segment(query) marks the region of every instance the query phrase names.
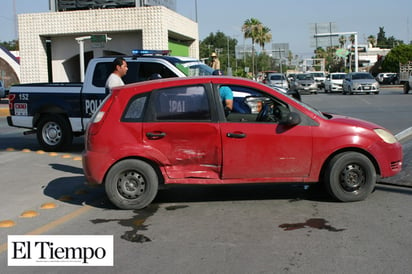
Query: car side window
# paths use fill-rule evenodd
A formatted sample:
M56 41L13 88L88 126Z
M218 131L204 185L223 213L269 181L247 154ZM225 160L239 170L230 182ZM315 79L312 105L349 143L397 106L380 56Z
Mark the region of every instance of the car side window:
M155 62L139 62L139 66L138 71L130 71L130 67L128 72L124 78L125 79L125 83L128 83L128 77L138 78L132 82L137 82L149 80L150 77L155 74L159 74L163 78L169 78L176 77L178 76L167 67L164 64Z
M125 110L122 120L124 122L135 122L142 121L146 103L147 99L147 95L145 94L143 95L134 96L130 101Z
M151 104L154 110L153 119L157 121L211 121L211 112L207 93L205 87L201 85L197 85L195 86L187 86L170 88L153 91L151 98Z
M107 79L111 73L112 71L112 62L102 62L97 64L94 71L92 80L92 84L97 87L105 87L105 84Z
M280 107L286 111L289 109L288 105L281 101L261 91L243 87L241 86L229 86L233 93L233 108L230 114L226 118L228 122L267 122L274 123L278 122L278 117L274 117L275 109Z

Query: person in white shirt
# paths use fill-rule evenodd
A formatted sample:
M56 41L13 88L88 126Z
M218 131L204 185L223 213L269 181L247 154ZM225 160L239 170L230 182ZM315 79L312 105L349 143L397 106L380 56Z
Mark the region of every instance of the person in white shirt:
M120 57L117 57L113 62L113 71L108 78L105 85L106 91L106 93L111 93L112 88L115 87L119 86L123 86L124 84L122 77L126 75L128 68L127 63L124 58Z

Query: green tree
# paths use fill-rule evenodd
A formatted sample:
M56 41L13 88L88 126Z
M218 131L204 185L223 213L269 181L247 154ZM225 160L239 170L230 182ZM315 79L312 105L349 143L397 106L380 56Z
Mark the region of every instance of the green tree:
M264 50L265 44L271 41L272 39L272 34L269 32L271 31L268 27L264 27L264 25L258 32L256 38L256 43L258 43L262 49L263 50Z
M384 27L379 27L379 31L377 35L377 47L382 48L386 48L390 49L402 44L403 44L403 41L401 40L396 39L395 37L391 36L388 39L385 34Z
M236 63L235 56L235 49L238 42L237 40L225 35L223 32L219 31L215 33L210 33L209 36L202 40L199 45L200 58L206 62L208 65L210 61L210 56L212 52L215 52L218 48L218 54L221 65L221 69L227 73L228 61L231 65Z
M11 40L13 41L5 42L7 41L0 42L0 46L1 46L11 51L14 51L19 50L19 41L17 40Z
M347 40L345 36L343 35L342 34L339 38L339 44L341 48L343 48Z
M412 60L412 45L409 45L401 44L397 46L391 49L391 50L385 57L382 63L382 71L398 72L399 70L399 63L405 63L411 60Z
M259 37L259 33L262 33L262 29L264 28L263 24L257 19L255 18L251 18L246 20L242 26L241 29L244 34L244 38L247 39L251 39L252 41L252 71L253 77L255 74L255 61L254 63L255 55L255 44L257 40L257 37Z
M349 40L353 46L355 43L355 34L351 34L349 37Z
M372 47L375 47L377 41L374 35L369 35L367 40L369 44L371 44Z

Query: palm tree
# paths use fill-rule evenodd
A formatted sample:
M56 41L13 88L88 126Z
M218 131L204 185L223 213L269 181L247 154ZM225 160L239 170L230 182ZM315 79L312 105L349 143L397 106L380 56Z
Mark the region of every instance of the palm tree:
M370 35L367 40L368 40L368 43L373 47L375 47L377 41L374 35Z
M272 39L272 34L269 32L271 31L270 28L266 27L263 26L261 29L260 28L255 39L256 43L258 43L262 48L263 51L264 49L265 43L270 42Z
M247 39L249 38L252 39L252 70L253 76L255 76L254 65L254 45L256 41L259 34L262 30L264 28L262 24L258 19L254 18L250 18L245 21L241 29L244 34L244 38Z
M341 48L343 48L346 42L346 37L343 35L339 37L339 43Z
M349 40L353 46L355 43L355 34L351 34L349 38Z

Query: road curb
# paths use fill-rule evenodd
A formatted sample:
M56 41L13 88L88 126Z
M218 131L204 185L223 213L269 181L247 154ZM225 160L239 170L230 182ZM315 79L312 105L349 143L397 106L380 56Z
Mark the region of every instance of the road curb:
M412 136L412 127L411 127L409 128L408 128L397 134L396 133L396 138L400 141L409 137Z

